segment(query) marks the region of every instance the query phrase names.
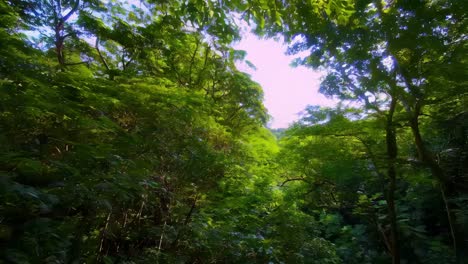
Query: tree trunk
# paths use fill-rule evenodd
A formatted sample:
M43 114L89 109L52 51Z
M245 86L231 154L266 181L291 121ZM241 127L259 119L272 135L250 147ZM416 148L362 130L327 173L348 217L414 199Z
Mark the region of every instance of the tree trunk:
M396 134L395 129L393 123L393 116L395 111L396 103L396 99L392 96L391 103L387 118L386 131L386 140L388 164L387 172L389 180L389 183L387 191L387 202L388 214L390 222L391 249L392 259L392 264L400 264L400 249L398 231L396 212L395 198L396 184L396 166L397 150L398 150L396 138Z
M63 49L64 49L64 41L62 36L61 27L63 27L63 24L60 22L57 26L55 30L55 43L57 58L59 65L61 70L64 70L65 66L65 61Z
M417 104L410 122L410 126L413 134L415 145L418 152L419 160L430 169L432 174L439 182L448 220L450 230L450 234L452 238L453 247L457 259L457 263L463 263L465 258L464 253L465 249L468 248L468 244L464 239L463 231L463 227L457 226L456 216L455 215L450 208L450 203L448 199L455 193L455 187L440 166L432 152L425 147L419 127L420 106Z
M66 38L69 34L65 35L64 32L66 22L73 14L77 12L80 4L80 0L77 0L71 10L66 14L62 16L62 6L61 1L52 2L54 6L54 20L55 26L54 30L55 34L55 46L57 55L57 59L61 70L63 71L66 65L65 61L64 50L64 42Z

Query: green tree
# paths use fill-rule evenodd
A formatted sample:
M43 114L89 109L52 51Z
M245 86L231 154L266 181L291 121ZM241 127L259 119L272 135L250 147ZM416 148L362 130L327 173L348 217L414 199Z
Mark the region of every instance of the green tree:
M466 94L465 61L459 54L467 48L463 40L466 22L459 10L466 8L464 1L447 1L443 2L425 1L406 2L402 1L328 1L279 3L272 1L264 1L252 9L247 9L246 14L253 14L261 31L269 35L282 34L290 45L290 53L294 54L303 51L310 51L310 55L305 58L296 60L296 64L314 67L324 67L329 72L320 89L324 94L346 100L358 100L371 112L386 112L387 124L388 175L390 179L389 200L393 200L391 195L395 180L394 166L397 146L394 133L396 123L393 118L395 111L405 110L408 124L412 131L418 158L431 171L433 176L439 183L444 197L456 197L463 193L464 189L457 189L454 179L448 179L446 173L437 162L436 154L432 146L428 146L419 128L424 109L435 103L463 100ZM448 199L444 198L446 205L453 243L460 263L466 244L462 239L464 231L463 226L455 227L452 206ZM399 261L398 246L393 247L394 263ZM444 81L446 76L453 76L455 83L450 80ZM440 90L442 82L445 88Z

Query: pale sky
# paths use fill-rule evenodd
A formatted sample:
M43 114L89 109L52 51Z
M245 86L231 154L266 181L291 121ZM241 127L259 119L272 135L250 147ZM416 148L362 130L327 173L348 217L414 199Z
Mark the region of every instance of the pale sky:
M269 127L274 128L284 128L298 119L298 113L305 109L306 105L316 105L331 106L336 104L333 101L326 98L318 92L321 77L324 76L322 72L316 71L303 67L294 68L290 66L291 61L296 57L285 55L286 46L271 39L259 39L253 34L248 33L243 36L241 41L233 46L235 49L244 50L247 52L246 60L252 62L257 69L255 70L251 69L244 63L238 63L237 67L242 71L249 73L254 81L258 82L262 87L264 91L264 103L272 119L269 123Z

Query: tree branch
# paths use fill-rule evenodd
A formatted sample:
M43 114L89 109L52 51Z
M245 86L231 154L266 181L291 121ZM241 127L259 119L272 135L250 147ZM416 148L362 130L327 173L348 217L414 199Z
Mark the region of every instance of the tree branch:
M95 47L98 53L99 57L104 65L107 71L111 70L110 69L107 63L102 55L102 54L99 48L99 37L96 38Z
M289 178L287 179L278 186L282 187L287 183L293 181L302 181L307 183L311 183L303 177L299 177L297 178Z
M62 22L65 22L66 21L77 11L79 6L80 0L77 0L75 3L74 7L62 18Z
M70 66L84 64L85 64L89 65L89 61L84 61L82 62L68 63L66 63L63 65Z

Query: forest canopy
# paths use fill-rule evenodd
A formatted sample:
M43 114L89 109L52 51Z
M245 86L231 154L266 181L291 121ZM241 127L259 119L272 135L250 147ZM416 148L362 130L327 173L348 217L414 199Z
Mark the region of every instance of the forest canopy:
M468 83L467 0L396 0L232 1L176 0L172 1L62 0L1 0L0 5L0 263L394 263L464 263L468 257ZM299 120L286 129L271 130L266 126L270 117L263 103L263 88L235 66L236 62L245 60L245 51L232 49L232 44L242 38L239 23L249 23L257 36L283 38L296 66L325 70L319 92L340 102L334 107L308 106Z

